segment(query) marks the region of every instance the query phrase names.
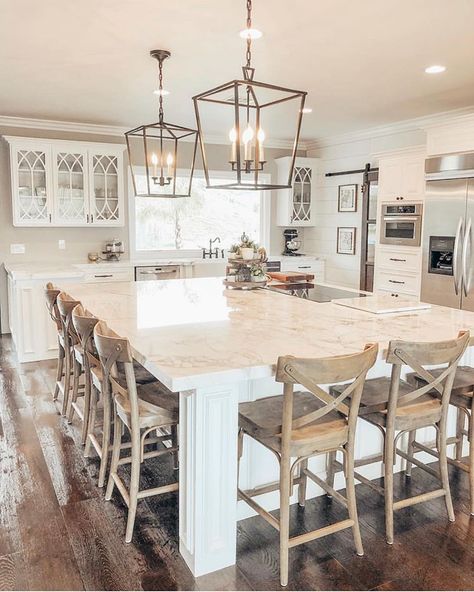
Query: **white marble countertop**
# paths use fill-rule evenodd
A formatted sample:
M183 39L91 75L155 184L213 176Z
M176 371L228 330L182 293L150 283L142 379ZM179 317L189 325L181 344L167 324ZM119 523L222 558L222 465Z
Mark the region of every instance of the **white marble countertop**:
M128 337L137 359L173 391L210 386L215 384L267 377L273 374L278 356L290 354L298 356L317 357L343 354L358 351L368 342L379 341L382 351L391 339L433 341L455 337L460 329L469 329L474 332L474 313L438 306L426 310L387 315L376 315L328 303L321 304L264 290L246 291L225 290L221 278L206 278L148 282L119 282L108 284L58 284L104 321L119 334Z

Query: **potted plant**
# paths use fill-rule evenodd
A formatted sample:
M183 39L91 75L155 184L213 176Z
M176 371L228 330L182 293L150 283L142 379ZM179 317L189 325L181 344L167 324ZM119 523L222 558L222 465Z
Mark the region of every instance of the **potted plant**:
M240 246L237 244L232 244L229 249L228 259L235 259L239 257L240 255Z
M254 264L253 266L252 264L250 271L251 281L254 282L261 282L265 281L266 277L266 274L263 268L260 264Z
M257 246L254 241L249 238L244 232L241 237L241 242L239 248L241 257L245 260L251 260L255 258L255 253Z

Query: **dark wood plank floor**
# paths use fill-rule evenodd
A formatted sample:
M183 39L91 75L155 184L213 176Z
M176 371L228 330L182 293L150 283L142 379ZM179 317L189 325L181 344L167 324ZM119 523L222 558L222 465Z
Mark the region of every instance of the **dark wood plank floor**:
M238 560L236 566L195 580L179 555L177 535L178 529L177 495L172 494L139 502L134 540L129 546L124 543L126 508L116 495L112 502L104 502L103 492L96 487L98 467L96 459L83 459L77 425L68 426L51 400L54 366L52 362L18 365L9 339L3 336L0 345L0 590L279 590L278 534L259 517L241 521L238 528ZM358 504L366 555L360 558L355 555L350 530L290 550L290 590L474 590L474 520L468 513L467 476L453 468L451 478L456 515L455 524L448 523L442 501L437 500L397 512L395 521L396 537L394 546L385 545L383 534L383 501L363 484L357 487ZM292 507L293 530L312 529L344 516L340 506L324 496L307 503L305 510ZM433 485L430 478L415 469L411 481L398 474L395 488L400 495L414 494ZM166 481L172 465L162 460L146 464L143 479L148 482Z

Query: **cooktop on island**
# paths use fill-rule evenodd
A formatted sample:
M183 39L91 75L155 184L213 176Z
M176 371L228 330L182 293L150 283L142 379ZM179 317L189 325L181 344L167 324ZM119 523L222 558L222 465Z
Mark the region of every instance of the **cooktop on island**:
M266 289L277 292L321 303L326 302L331 302L332 300L348 298L365 297L366 294L358 292L354 292L328 286L312 283L290 283L286 284L282 283L268 285Z

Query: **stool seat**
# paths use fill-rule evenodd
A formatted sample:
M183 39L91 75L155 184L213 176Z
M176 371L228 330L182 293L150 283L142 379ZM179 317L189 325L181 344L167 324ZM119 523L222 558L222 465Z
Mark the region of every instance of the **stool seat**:
M156 378L142 366L138 362L134 362L133 366L135 374L136 384L141 385L158 382ZM101 392L101 385L103 378L102 366L93 366L91 369L92 380L96 388ZM125 388L126 382L125 375L121 372L116 380Z
M137 390L138 398L138 411L140 428L145 428L150 426L159 427L160 425L167 426L178 423L179 415L179 396L169 391L158 382L154 383L138 386ZM122 420L126 423L127 427L131 428L131 413L130 400L126 395L116 394L115 399L117 406L117 411Z
M365 380L359 412L359 415L370 422L385 427L387 418L387 411L390 389L391 380L388 376L380 378ZM396 429L404 429L404 424L411 419L416 418L421 426L426 420L431 421L433 416L439 417L441 410L441 404L438 398L429 393L414 400L413 402L403 403L397 408L396 423ZM413 387L407 382L401 380L399 384L399 398L413 391ZM333 396L339 395L344 389L344 385L336 385L331 387L330 391Z
M450 404L466 409L470 409L473 401L474 383L474 368L466 366L459 366L456 372L450 398ZM415 373L411 373L407 375L407 380L412 384L427 382L422 377ZM434 377L438 377L444 369L442 368L428 370ZM433 394L439 397L442 396L435 390Z
M246 433L266 446L279 453L281 452L281 427L284 397L280 395L263 398L253 402L241 403L239 407L239 427ZM290 446L290 455L297 456L320 450L325 450L343 445L347 442L348 434L348 425L346 417L337 411L331 411L322 417L304 426L292 430ZM311 392L295 392L293 403L293 419L296 420L327 405L319 400Z

